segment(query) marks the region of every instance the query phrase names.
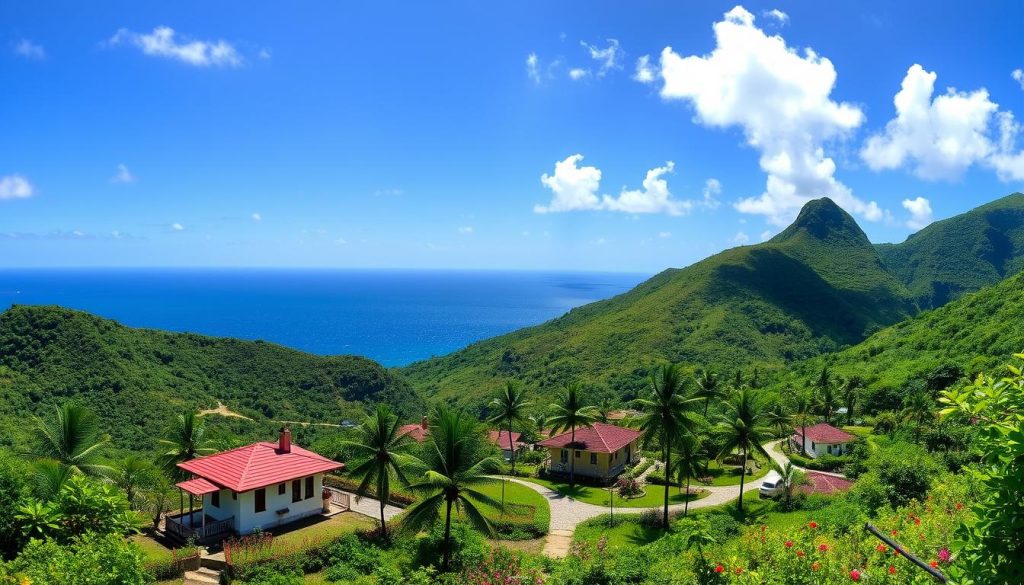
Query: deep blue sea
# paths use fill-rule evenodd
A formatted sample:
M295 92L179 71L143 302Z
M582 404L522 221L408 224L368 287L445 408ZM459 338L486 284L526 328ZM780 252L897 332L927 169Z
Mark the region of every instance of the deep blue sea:
M391 367L455 351L473 342L558 317L574 307L624 292L650 276L643 274L561 272L204 269L35 269L31 270L0 270L0 310L15 304L53 304L83 310L119 321L127 325L250 339L260 339L319 354L354 354L367 356Z

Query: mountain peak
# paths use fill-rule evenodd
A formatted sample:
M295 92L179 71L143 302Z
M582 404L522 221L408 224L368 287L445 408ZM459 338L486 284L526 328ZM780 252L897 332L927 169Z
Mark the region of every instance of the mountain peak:
M797 238L802 234L806 234L818 240L850 244L871 246L867 236L852 217L828 197L808 201L804 206L792 224L770 241L780 243Z

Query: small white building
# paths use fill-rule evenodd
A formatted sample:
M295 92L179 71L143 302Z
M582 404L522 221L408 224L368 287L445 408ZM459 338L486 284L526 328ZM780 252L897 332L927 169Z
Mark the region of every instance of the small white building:
M521 433L497 430L488 430L488 440L502 451L502 456L504 461L511 461L513 452L519 455L526 449L528 445L521 441Z
M183 493L189 493L189 510L176 517L166 517L166 531L184 539L192 537L205 542L233 534L249 534L257 529L266 530L276 528L301 519L328 511L335 493L323 486L324 474L344 467L344 465L292 444L289 429L282 429L278 442L261 442L179 463L178 467L190 473L193 478L176 484ZM198 512L193 510L193 496L201 497L202 505ZM344 494L337 493L338 498L346 499Z
M796 427L790 440L795 452L800 452L802 447L806 450L807 456L815 458L825 455L842 455L849 454L856 439L856 436L825 423L820 423L806 428L806 435L803 434L803 429Z

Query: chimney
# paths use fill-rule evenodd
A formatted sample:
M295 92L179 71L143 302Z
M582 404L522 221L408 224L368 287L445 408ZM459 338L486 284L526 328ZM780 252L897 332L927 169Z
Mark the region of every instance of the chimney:
M423 416L421 420L421 428L425 430L429 429L428 428L428 418L427 416Z
M282 427L280 431L279 440L279 446L278 450L282 453L290 453L291 447L291 433L289 427Z

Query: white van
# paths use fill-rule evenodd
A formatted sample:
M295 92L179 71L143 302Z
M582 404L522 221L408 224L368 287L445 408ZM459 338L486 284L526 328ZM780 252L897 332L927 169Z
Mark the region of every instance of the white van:
M772 469L764 478L759 489L759 493L760 497L769 498L780 495L783 491L783 483L780 474L773 470Z

